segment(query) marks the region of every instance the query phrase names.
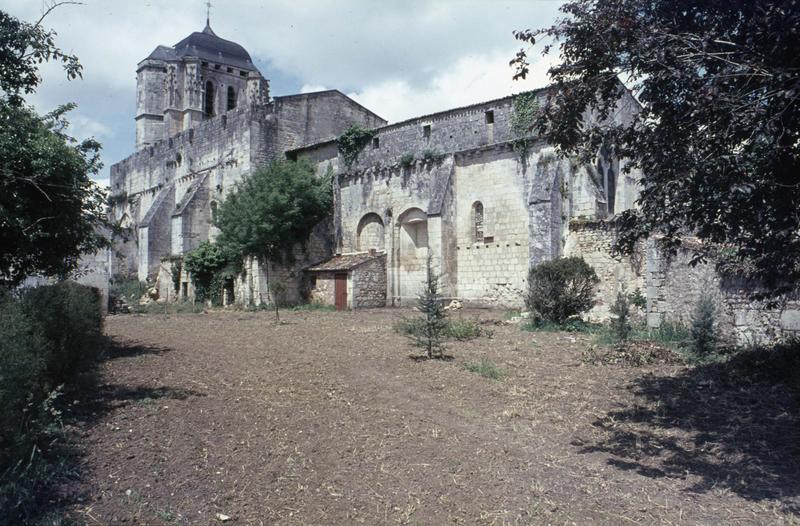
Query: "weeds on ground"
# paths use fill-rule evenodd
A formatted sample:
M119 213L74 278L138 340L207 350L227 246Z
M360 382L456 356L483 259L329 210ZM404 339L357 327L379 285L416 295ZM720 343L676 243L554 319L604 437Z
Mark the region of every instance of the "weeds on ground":
M626 340L633 342L646 342L663 346L675 350L682 350L687 346L689 339L689 332L687 328L679 324L667 323L663 323L659 328L649 328L643 325L635 325L631 326ZM616 336L611 328L601 325L596 325L594 344L601 346L612 346L618 344L619 340Z
M539 319L532 319L520 326L522 330L533 332L569 332L593 334L603 332L604 328L602 325L587 322L577 318L572 318L563 323L559 324Z
M478 374L483 377L494 380L499 380L504 376L504 372L488 359L483 358L478 362L467 362L463 367L468 371Z
M180 301L178 302L162 302L164 303L153 302L143 305L137 305L132 308L132 312L139 314L146 314L155 315L160 314L164 315L175 314L194 314L204 312L204 304L188 301Z
M671 349L663 347L647 342L627 342L611 348L592 345L582 351L581 360L584 364L597 365L622 365L632 367L639 367L656 363L665 364L680 364L685 362L683 356Z
M336 311L335 306L321 303L317 302L309 302L292 306L289 310L296 311Z
M447 319L444 327L443 334L446 339L450 339L462 341L466 341L482 337L491 337L495 332L482 326L478 320L474 319L460 319ZM399 318L393 325L393 330L397 333L408 337L412 337L423 334L425 321L420 318Z
M480 337L491 337L495 332L482 326L477 319L452 318L447 320L447 325L445 331L446 337L461 341L471 340Z
M114 275L109 282L109 297L121 299L126 303L131 304L137 304L139 300L147 291L147 284L135 278L127 278L121 275Z

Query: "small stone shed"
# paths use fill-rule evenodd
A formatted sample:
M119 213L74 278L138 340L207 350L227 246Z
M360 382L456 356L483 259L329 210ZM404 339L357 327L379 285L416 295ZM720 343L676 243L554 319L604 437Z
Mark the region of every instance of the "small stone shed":
M307 268L306 271L310 276L311 287L310 296L311 301L335 306L337 310L355 309L386 306L387 281L386 274L386 253L371 250L367 252L340 254Z

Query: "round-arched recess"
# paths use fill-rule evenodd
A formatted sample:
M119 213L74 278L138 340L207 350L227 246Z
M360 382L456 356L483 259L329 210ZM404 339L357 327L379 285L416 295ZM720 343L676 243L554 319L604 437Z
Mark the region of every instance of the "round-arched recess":
M423 284L426 279L426 268L428 252L428 215L419 208L412 208L403 212L399 217L397 223L397 255L396 268L397 290L401 304L409 301L413 302L423 288Z
M362 217L357 226L357 250L362 251L368 251L369 249L384 250L384 224L380 216L375 213L368 213Z

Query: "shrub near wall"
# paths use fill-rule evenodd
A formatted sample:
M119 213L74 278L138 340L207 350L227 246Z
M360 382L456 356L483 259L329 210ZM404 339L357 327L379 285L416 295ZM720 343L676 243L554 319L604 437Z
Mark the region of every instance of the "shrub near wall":
M58 465L61 427L60 414L54 404L64 384L68 383L78 371L89 368L104 348L99 293L94 289L69 282L24 291L18 299L0 289L0 508L3 512L0 524L25 522L35 508L36 497L53 477Z

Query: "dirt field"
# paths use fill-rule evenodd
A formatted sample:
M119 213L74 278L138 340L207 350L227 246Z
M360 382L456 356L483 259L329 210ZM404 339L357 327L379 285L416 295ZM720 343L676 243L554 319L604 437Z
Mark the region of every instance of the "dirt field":
M106 326L117 345L102 366L100 387L73 402L83 420L72 430L82 444L80 479L61 493L70 516L85 523L221 524L219 513L229 517L228 524L799 524L798 416L794 399L781 387L760 392L757 406L750 390L729 387L681 365L634 367L585 365L580 358L591 337L564 333L527 333L514 326L492 326L494 337L449 344L450 362L415 361L407 341L390 330L400 311L382 310L353 313L297 312L283 314L284 324L275 325L271 314L235 312L171 316L112 316ZM464 364L488 357L506 373L501 380L487 379L465 369ZM463 315L499 319L503 313L485 311Z

